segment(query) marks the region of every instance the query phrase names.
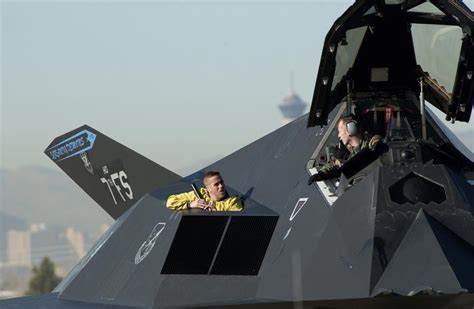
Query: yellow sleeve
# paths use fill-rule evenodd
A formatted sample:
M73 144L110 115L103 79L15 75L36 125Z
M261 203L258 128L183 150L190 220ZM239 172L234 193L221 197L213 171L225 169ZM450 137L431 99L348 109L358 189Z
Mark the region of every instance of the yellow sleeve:
M222 201L217 202L215 208L219 211L240 211L243 209L241 201L239 196L231 196Z
M187 205L188 203L197 199L193 191L182 193L180 194L170 195L167 200L166 205L168 208L176 210L183 210L187 209Z

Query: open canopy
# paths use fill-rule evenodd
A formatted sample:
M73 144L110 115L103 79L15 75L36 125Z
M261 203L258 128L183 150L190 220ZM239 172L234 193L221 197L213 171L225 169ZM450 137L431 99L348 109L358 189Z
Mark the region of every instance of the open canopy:
M428 2L421 0L358 0L333 25L326 37L313 97L308 123L309 127L326 124L328 114L347 94L349 89L353 92L401 91L410 90L420 92L419 78L423 78L425 98L431 103L446 114L448 120L469 121L473 102L474 86L474 45L472 36L474 28L474 14L463 2L455 0L432 0Z

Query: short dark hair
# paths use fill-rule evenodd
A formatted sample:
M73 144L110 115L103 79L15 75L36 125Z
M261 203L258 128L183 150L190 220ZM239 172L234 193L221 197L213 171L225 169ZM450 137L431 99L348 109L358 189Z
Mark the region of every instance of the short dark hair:
M222 180L222 175L221 177L220 172L216 171L209 171L205 173L203 177L203 182L205 183L207 179L215 176L219 176Z

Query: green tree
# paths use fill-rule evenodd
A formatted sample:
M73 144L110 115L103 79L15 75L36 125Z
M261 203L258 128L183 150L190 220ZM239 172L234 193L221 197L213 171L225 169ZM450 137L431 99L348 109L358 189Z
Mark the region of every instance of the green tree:
M41 262L39 267L34 266L32 270L33 274L29 282L29 288L26 294L30 295L34 295L47 293L52 291L59 283L62 279L55 274L55 266L54 262L49 259L49 257L44 257Z

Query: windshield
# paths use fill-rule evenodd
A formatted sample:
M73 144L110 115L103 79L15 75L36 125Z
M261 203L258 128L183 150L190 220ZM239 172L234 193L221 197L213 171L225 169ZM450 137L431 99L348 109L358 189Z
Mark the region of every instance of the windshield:
M337 51L336 56L336 66L331 90L334 90L335 86L340 82L343 77L347 72L353 65L357 55L366 31L367 30L367 26L351 29L346 32L346 39L338 43Z
M456 26L417 24L412 24L412 33L414 45L417 64L434 79L451 94L453 90L462 43L462 31L460 27Z

